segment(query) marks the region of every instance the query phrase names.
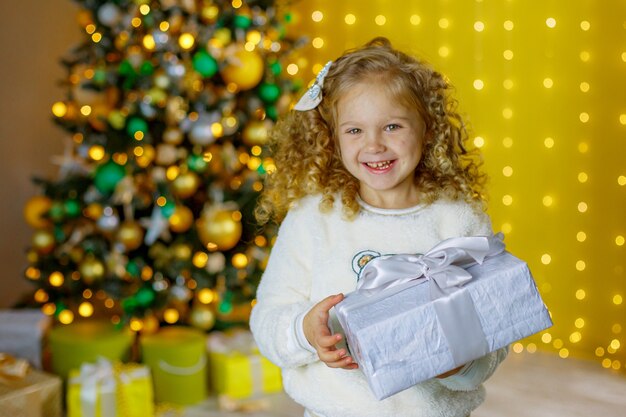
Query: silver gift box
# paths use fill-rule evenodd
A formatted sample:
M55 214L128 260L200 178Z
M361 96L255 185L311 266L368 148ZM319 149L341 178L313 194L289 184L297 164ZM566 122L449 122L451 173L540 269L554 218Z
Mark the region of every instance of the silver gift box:
M433 295L434 279L412 280L383 290L373 295L358 291L351 293L335 308L337 317L345 333L350 352L365 375L376 398L381 400L416 384L441 374L551 326L552 322L548 311L542 300L526 263L502 249L499 254L485 258L482 263L464 268L471 276L464 285L456 286L443 295Z

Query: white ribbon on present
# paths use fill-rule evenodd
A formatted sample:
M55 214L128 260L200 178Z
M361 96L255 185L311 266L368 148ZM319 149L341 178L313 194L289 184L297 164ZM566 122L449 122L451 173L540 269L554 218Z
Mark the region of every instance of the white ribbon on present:
M443 332L447 340L456 365L460 365L489 353L488 344L472 299L467 291L458 291L462 286L474 277L464 269L476 264L482 264L485 258L495 256L505 251L502 233L491 236L479 236L452 238L443 241L423 255L405 254L379 256L367 263L360 273L356 292L370 297L375 295L392 294L411 286L428 282L433 305Z
M95 363L82 363L79 375L70 378L69 383L80 385L80 397L81 415L84 417L94 417L99 414L103 417L113 417L117 416L118 405L117 401L118 383L123 384L128 384L134 378L146 377L150 375L149 369L144 366L133 368L129 371L123 370L116 374L116 370L111 361L100 356ZM98 412L98 403L100 407Z
M82 363L79 376L72 378L70 383L80 383L80 395L81 413L83 417L95 417L97 414L97 404L100 403L100 416L116 416L116 408L117 404L116 393L116 383L115 374L112 363L107 359L100 357L96 363ZM100 401L97 400L100 396Z

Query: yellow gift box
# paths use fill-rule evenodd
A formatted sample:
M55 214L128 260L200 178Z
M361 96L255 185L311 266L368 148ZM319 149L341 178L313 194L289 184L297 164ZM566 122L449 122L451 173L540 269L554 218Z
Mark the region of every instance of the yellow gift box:
M96 363L92 364L87 363L82 365L80 370L70 370L67 392L67 417L154 417L154 408L152 380L149 368L143 365L113 363L101 357Z
M214 332L209 335L208 342L211 387L218 395L225 395L234 399L240 399L253 397L263 394L275 393L282 390L282 382L280 369L259 353L251 334L247 331L242 330L229 333Z
M61 377L30 369L25 361L13 358L7 355L0 354L0 417L62 417L62 384Z

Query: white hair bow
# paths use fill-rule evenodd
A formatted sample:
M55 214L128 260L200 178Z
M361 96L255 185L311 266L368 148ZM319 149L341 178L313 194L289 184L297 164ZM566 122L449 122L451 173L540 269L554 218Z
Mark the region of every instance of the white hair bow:
M294 107L295 110L300 111L306 111L314 109L318 106L322 99L322 89L324 81L325 76L326 76L333 61L328 61L326 64L318 74L313 85L307 90Z

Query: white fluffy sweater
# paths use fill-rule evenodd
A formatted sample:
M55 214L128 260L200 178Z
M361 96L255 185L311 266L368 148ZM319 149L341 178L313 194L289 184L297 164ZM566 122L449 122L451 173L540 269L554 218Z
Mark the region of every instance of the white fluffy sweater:
M286 392L314 415L322 417L465 417L484 400L485 393L481 383L490 376L506 354L506 350L500 350L475 361L461 373L444 379L431 379L381 401L374 398L361 371L329 368L301 342L301 317L316 303L331 294L351 292L355 289L360 258L366 250L381 254L402 253L423 253L444 239L452 237L493 234L488 216L463 202L446 200L401 210L388 210L375 208L362 203L363 208L355 220L347 221L342 218L340 203L329 213L321 213L318 208L320 196L305 197L290 211L281 225L271 256L257 292L257 303L252 312L250 325L261 352L281 368Z

